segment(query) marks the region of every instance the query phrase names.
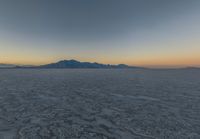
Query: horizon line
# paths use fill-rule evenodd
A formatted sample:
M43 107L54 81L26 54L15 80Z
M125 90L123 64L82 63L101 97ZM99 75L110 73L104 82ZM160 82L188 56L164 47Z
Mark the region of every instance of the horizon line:
M200 68L200 65L188 64L170 64L172 65L168 64L167 65L163 64L134 64L118 63L119 64L113 63L108 63L93 61L83 61L75 59L65 59L61 60L57 60L50 62L37 64L25 63L19 63L15 62L17 63L12 62L14 63L6 62L0 62L0 65L8 65L23 66L39 66L53 63L57 63L57 62L66 60L68 61L73 60L81 62L85 62L96 63L108 65L115 65L124 64L130 66L140 67L147 68L163 69L167 69L171 68L169 69L184 68Z

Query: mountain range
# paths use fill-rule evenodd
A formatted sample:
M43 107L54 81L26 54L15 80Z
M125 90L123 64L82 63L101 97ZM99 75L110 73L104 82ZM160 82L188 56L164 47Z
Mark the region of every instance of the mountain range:
M106 69L115 68L119 69L126 68L142 68L140 67L136 67L130 66L123 64L114 65L108 64L104 64L93 62L95 63L87 62L82 62L75 60L71 59L73 60L62 60L55 63L53 63L42 65L37 66L27 65L22 65L6 64L0 64L0 68L60 68L58 69L63 68L61 69L66 68L85 68L102 69Z
M59 61L55 63L46 64L46 65L37 66L36 68L99 68L97 69L105 68L103 69L110 68L140 68L138 67L134 67L123 64L114 65L108 64L102 64L94 62L95 63L87 62L82 62L75 60L71 59L73 60L65 60Z
M53 63L42 65L37 66L25 65L4 64L0 64L0 68L44 68L42 69L46 68L50 69L51 67L51 69L56 68L62 69L67 68L85 68L102 69L109 69L113 68L117 69L132 68L140 68L142 67L127 66L129 65L122 64L114 65L108 64L104 64L93 62L95 63L87 62L82 62L75 60L71 59L73 60L62 60L55 63Z
M94 63L88 62L82 62L72 59L70 60L62 60L55 63L53 63L42 65L37 66L27 65L22 65L8 64L4 64L0 63L0 69L15 68L35 68L40 69L38 68L45 69L62 69L69 68L67 69L77 68L82 69L82 68L99 69L146 69L148 68L133 66L131 66L123 64L114 65L110 64L104 64L93 62ZM165 68L168 69L186 69L199 70L200 68L200 67L186 67L184 68Z

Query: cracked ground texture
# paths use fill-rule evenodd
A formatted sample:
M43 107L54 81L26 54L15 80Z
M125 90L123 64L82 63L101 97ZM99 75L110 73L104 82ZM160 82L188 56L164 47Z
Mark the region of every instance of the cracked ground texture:
M108 69L0 69L0 139L200 139L200 70L160 70Z

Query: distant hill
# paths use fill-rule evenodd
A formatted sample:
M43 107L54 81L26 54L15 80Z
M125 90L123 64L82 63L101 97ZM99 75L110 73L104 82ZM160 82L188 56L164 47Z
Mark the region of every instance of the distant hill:
M200 67L187 67L183 69L187 69L198 70L200 69Z
M62 60L55 63L53 63L37 66L27 65L23 65L5 64L1 64L0 62L0 69L10 69L15 68L32 69L36 68L37 69L43 68L44 69L61 69L70 68L68 69L76 68L83 69L81 68L100 69L155 69L153 68L147 68L143 67L131 66L123 64L114 65L108 64L104 64L93 62L94 63L88 62L82 62L75 60L71 59L73 60ZM181 68L163 68L163 70L196 70L200 70L200 67L185 67ZM157 68L157 69L161 70L158 68Z
M134 67L123 64L115 65L105 64L95 63L97 62L93 63L87 62L82 62L75 60L63 60L56 63L53 63L39 66L36 68L100 68L98 69L105 68L103 69L108 68L141 68L139 67Z
M0 64L0 68L12 68L16 67L16 65L8 64Z

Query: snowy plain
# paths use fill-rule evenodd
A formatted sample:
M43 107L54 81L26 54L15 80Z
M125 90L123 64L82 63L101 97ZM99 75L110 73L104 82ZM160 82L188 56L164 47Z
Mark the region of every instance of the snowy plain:
M185 69L175 70L157 70L111 69L0 69L0 139L200 139L200 70Z

